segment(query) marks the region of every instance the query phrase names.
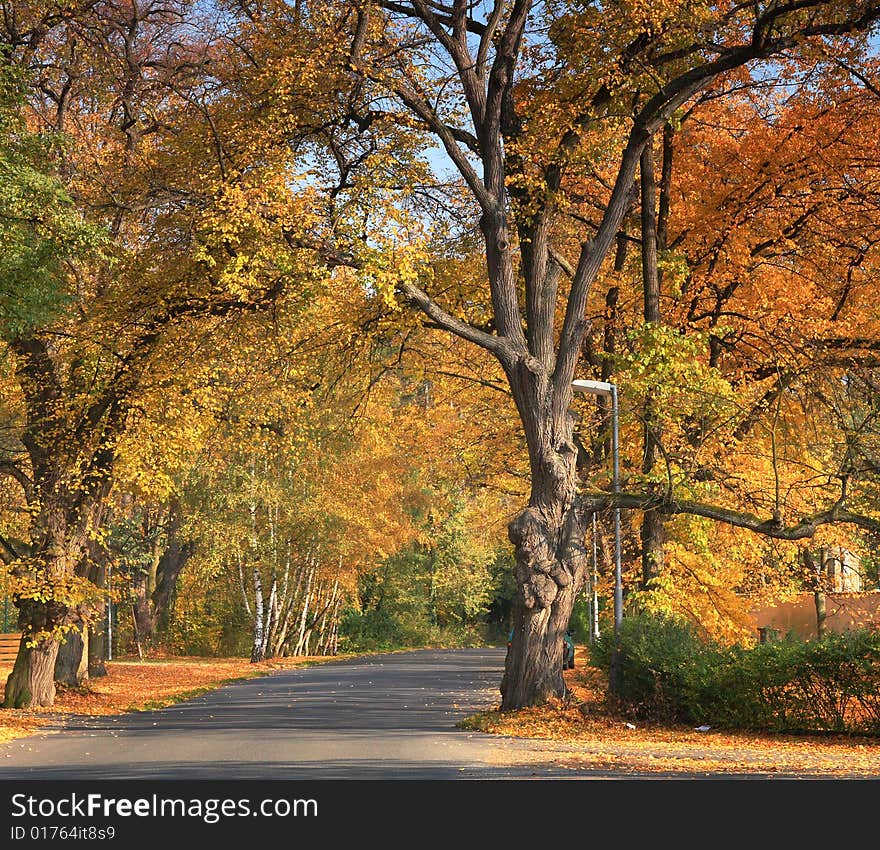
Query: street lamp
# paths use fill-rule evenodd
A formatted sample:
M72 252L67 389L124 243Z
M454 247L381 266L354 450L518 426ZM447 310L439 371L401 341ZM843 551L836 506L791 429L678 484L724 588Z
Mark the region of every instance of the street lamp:
M618 395L617 386L607 382L591 380L574 380L571 384L573 391L611 398L612 411L612 454L613 462L612 491L618 495L620 491L619 430ZM623 616L623 603L621 557L620 510L619 506L615 506L614 515L614 635L618 638Z

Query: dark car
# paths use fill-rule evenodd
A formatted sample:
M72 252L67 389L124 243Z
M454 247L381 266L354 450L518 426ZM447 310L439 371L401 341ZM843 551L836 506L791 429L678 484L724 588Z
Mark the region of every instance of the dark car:
M573 669L575 665L575 652L573 640L573 634L571 630L567 630L563 639L563 669Z

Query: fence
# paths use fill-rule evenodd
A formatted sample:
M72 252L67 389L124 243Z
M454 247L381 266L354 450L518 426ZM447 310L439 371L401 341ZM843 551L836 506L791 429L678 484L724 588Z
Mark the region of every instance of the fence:
M21 637L21 633L5 633L0 635L0 668L7 669L13 666L19 647Z

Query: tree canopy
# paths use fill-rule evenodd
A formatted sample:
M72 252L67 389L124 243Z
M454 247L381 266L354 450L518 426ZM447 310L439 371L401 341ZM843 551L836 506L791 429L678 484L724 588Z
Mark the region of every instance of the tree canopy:
M366 2L110 0L96 3L4 3L0 76L0 547L24 638L5 696L7 706L51 704L55 681L82 680L112 599L132 647L267 654L335 652L341 639L473 639L478 625L516 626L502 685L503 709L534 705L563 692L561 642L578 600L591 592L590 533L596 515L603 558L598 590L608 599L610 514L622 508L627 606L686 617L716 638L750 639L749 606L815 584L811 549L838 545L860 556L869 575L877 559L877 262L880 78L874 38L880 5L869 0L733 3L370 0ZM572 379L613 381L621 398L622 487L611 488L608 402L572 397Z

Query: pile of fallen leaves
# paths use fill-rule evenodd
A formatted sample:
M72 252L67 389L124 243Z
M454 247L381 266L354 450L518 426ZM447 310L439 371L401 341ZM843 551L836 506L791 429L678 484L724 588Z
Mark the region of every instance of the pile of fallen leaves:
M0 710L0 742L30 734L42 726L57 722L70 715L115 715L132 711L160 708L200 694L234 680L264 675L274 670L329 660L325 657L280 658L254 664L243 658L182 658L157 656L142 661L128 659L106 663L107 675L87 680L81 688L57 688L55 704L50 707L27 710ZM3 686L9 670L1 670L0 675L0 703L2 703Z
M610 769L633 772L750 774L851 777L880 777L880 740L872 737L822 735L789 735L718 730L707 726L693 727L631 722L612 711L607 700L607 680L601 671L589 665L581 648L576 649L576 668L564 672L570 696L547 706L502 713L496 710L473 716L463 723L463 727L505 736L543 739L552 743L553 762L576 768Z

